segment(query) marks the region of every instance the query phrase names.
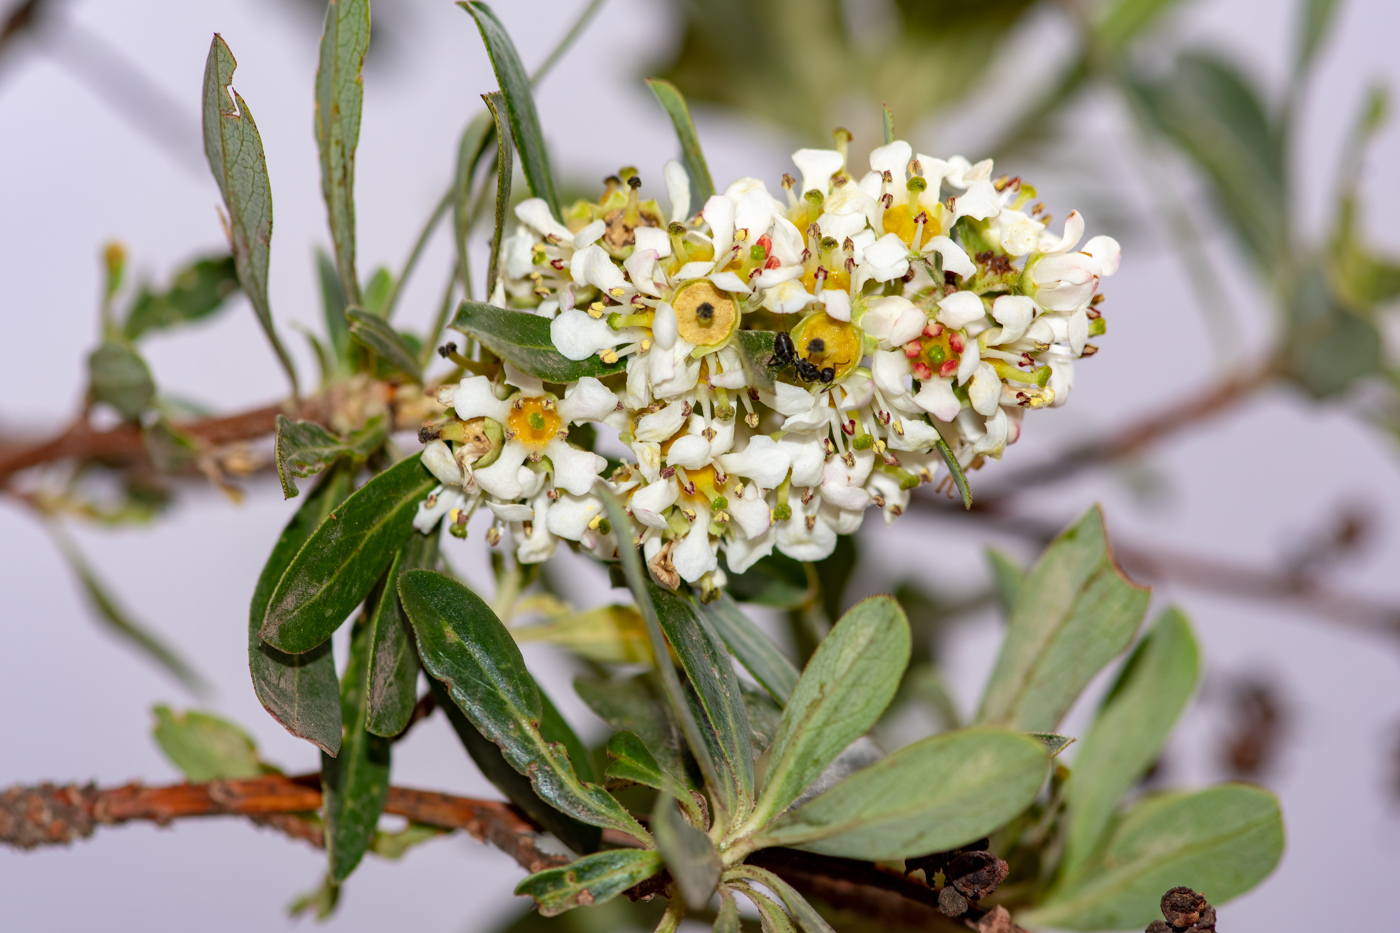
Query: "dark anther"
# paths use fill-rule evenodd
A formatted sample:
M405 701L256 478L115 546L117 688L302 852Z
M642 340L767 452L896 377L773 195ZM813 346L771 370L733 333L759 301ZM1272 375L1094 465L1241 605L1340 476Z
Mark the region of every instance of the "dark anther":
M824 367L820 373L820 381L824 384L829 384L834 381L835 371L833 367Z
M636 175L633 175L628 178L628 184L631 188L636 189L640 188L642 184L640 177Z
M970 900L978 900L992 893L1006 879L1009 870L1006 862L987 851L963 851L949 862L945 872L950 884Z
M818 355L825 352L825 343L823 339L819 337L810 339L807 345L807 351L809 355Z
M452 354L457 352L457 345L453 342L449 342L438 348L437 352L441 358L447 359Z
M820 372L816 366L809 361L804 359L797 359L794 364L798 377L804 381L811 382L820 380Z
M703 322L708 322L712 320L714 316L715 308L711 302L706 301L698 305L696 309L696 315L697 319Z
M1216 912L1203 895L1187 887L1175 887L1167 892L1161 899L1160 905L1165 921L1155 921L1148 928L1149 933L1213 933L1216 929Z
M950 886L946 886L939 891L938 898L938 910L948 917L958 917L966 913L969 907L969 900Z
M442 425L433 425L425 424L420 429L418 437L420 444L427 444L441 436L441 431Z
M790 335L784 332L778 332L774 340L774 352L768 363L770 367L778 367L790 365L795 359L795 348Z

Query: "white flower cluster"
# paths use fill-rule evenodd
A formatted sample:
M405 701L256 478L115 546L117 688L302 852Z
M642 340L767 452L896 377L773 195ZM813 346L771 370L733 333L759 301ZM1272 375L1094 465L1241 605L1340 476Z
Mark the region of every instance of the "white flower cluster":
M792 156L802 180L785 174L779 198L757 179L741 178L691 214L689 177L677 162L663 170L672 210L640 199L635 171L624 170L598 202L579 202L557 220L538 198L517 206L521 227L503 244L504 273L491 302L551 318L552 343L569 360L625 361L625 375L576 381L559 398L534 377L505 364L496 378L473 374L439 393L457 416L426 449L423 460L444 483L419 510L418 526L426 531L445 513L459 532L482 502L494 513L492 544L508 525L521 562L543 561L561 537L605 557L615 548L594 484L608 483L644 530L643 548L656 579L674 587L682 579L711 593L725 582L719 554L731 572L741 572L775 549L803 562L824 558L877 505L889 522L907 507L911 491L941 466L940 440L965 469L976 468L1017 439L1026 410L1064 404L1072 386L1075 360L1096 350L1088 338L1103 331L1096 288L1119 265L1119 244L1101 235L1080 246L1084 221L1072 212L1055 235L1033 188L1016 178L992 179L992 162L930 158L899 140L874 150L867 173L852 175L844 151L803 149ZM569 427L588 422L612 428L628 455L607 475L605 458L568 442Z

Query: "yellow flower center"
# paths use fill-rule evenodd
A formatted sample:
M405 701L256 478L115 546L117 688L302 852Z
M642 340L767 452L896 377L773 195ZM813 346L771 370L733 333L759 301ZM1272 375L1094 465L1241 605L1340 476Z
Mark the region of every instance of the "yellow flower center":
M513 403L507 419L507 426L519 441L531 448L540 448L555 438L562 424L553 399L536 397L534 398L517 398Z
M915 218L920 211L911 209L918 206L912 203L893 207L885 211L883 217L883 224L886 233L893 233L916 249L922 248L932 237L942 232L940 226L936 219L928 219L925 224L918 244L912 243L917 227Z
M677 292L672 302L677 320L679 337L696 346L713 346L726 340L737 326L739 319L739 312L732 298L707 281L699 280L687 285Z
M856 328L851 323L838 321L821 312L806 317L791 333L797 356L810 361L819 371L829 367L835 370L835 380L839 380L856 368L862 356L861 338Z

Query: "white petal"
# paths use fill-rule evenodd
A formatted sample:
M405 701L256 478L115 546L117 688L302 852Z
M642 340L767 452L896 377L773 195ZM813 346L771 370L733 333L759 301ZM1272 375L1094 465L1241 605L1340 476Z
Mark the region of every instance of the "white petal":
M506 522L519 522L532 520L534 516L534 509L529 505L521 503L498 503L494 501L488 500L487 505L496 517Z
M828 191L831 177L843 168L844 158L839 151L818 149L802 149L792 154L792 160L802 176L801 194L805 194L812 190L818 190L824 194Z
M823 468L822 499L843 510L862 510L869 505L870 497L863 487L865 476L860 477L858 485L852 478L841 457L832 457Z
M733 453L727 453L717 459L726 473L747 479L766 491L776 488L787 476L791 463L787 450L769 436L756 434L751 437L743 450Z
M660 297L661 291L655 282L658 256L655 250L643 249L634 249L633 253L622 263L633 285L639 292L654 297Z
M939 235L931 238L922 248L922 252L926 253L936 251L942 256L942 267L945 272L952 272L962 277L967 278L976 274L976 267L961 246L945 235Z
M788 435L778 441L779 445L788 456L791 463L791 484L796 487L816 486L821 482L822 466L826 456L820 438L815 435Z
M575 250L581 250L597 242L607 230L606 222L600 218L584 226L573 236L573 243Z
M771 529L755 539L748 539L741 535L730 536L726 541L725 561L731 573L743 573L764 557L768 556L772 551L777 539L776 530ZM768 507L764 504L765 512Z
M951 379L935 377L921 382L921 388L914 398L915 404L941 421L950 422L956 417L961 409L961 403L954 393Z
M1070 315L1068 326L1068 335L1071 349L1075 356L1081 355L1087 342L1089 325L1086 308L1080 308Z
M889 351L877 351L872 358L872 376L876 387L887 397L897 397L905 395L909 391L908 382L911 371L911 364L902 351L891 350Z
M954 329L960 329L983 318L986 313L982 298L971 291L957 291L938 301L939 312L937 316L938 322Z
M617 397L609 388L593 377L583 377L567 390L564 397L558 404L558 413L565 424L583 421L600 421L617 409Z
M523 394L530 397L537 397L543 394L543 384L538 378L517 368L509 362L503 364L505 383L520 389Z
M874 297L867 301L867 309L857 322L867 336L887 344L895 330L896 324L904 313L911 309L918 311L910 300L901 296Z
M841 386L845 396L841 407L847 410L862 409L869 405L874 396L874 383L858 371L848 377Z
M694 582L717 567L716 543L711 541L708 530L710 511L704 508L696 508L696 517L685 537L672 551L672 562L678 574L687 582Z
M888 440L890 449L902 451L927 451L933 448L941 436L935 428L923 420L910 418L902 421L903 435L891 433Z
M1065 221L1063 234L1061 239L1043 251L1049 254L1055 254L1069 252L1079 241L1083 235L1085 226L1083 218L1078 211L1071 211Z
M735 273L731 271L709 274L708 278L719 290L747 295L752 293L752 289Z
M801 263L801 254L805 248L805 237L792 222L780 214L775 221L770 233L773 244L773 249L770 255L776 255L784 266Z
M751 280L751 288L758 291L762 291L801 278L805 270L801 265L793 264L770 269L765 269ZM799 281L797 285L805 295L805 290Z
M634 229L635 244L634 249L639 250L651 250L656 252L659 258L665 258L670 256L672 252L672 246L670 237L665 228L641 226Z
M675 160L668 160L663 167L663 177L672 207L670 222L683 222L689 217L691 196L689 176L682 164Z
M707 200L702 212L703 218L710 227L715 261L722 262L729 253L733 243L735 203L724 195L714 195Z
M534 270L533 258L534 258L533 248L537 238L525 227L521 227L505 240L502 250L505 267L505 274L508 279L524 279Z
M710 442L698 434L688 434L674 440L666 456L667 463L691 470L700 470L711 462L710 452L711 448Z
M793 384L777 381L774 385L774 393L771 401L765 400L776 412L785 415L792 415L811 410L814 404L814 398L807 390Z
M453 407L460 419L469 420L478 417L486 417L504 423L509 413L510 407L508 402L497 399L490 379L484 376L470 376L462 379L454 394Z
M747 485L742 496L730 498L728 510L744 534L745 538L751 540L764 534L771 525L771 513L768 505L756 484Z
M763 299L763 307L776 314L784 315L796 313L807 307L812 302L812 296L798 279L802 272L802 267L789 267L797 273L789 279L775 286L766 288ZM764 272L757 278L760 280L770 273ZM757 280L754 286L762 287ZM772 270L776 272L784 270Z
M1031 323L1037 308L1033 300L1025 296L1003 295L994 300L991 313L994 319L1002 325L1003 330L999 343L1004 344L1013 343L1024 336Z
M993 416L987 419L985 426L986 430L984 435L974 443L972 451L976 454L983 454L999 460L1006 445L1008 437L1008 421L1005 411L998 407Z
M892 176L892 182L896 190L904 191L907 167L913 156L912 145L902 140L897 140L872 150L869 163L875 172L889 172Z
M451 450L445 442L439 439L426 445L421 455L421 461L440 482L449 486L462 486L464 477L462 471Z
M817 561L829 556L835 548L836 534L826 522L817 517L811 530L807 529L805 520L809 511L815 513L817 500L804 507L796 496L792 502L793 517L777 525L778 534L777 548L786 555L800 561Z
M665 530L668 526L663 513L677 502L678 490L676 480L672 478L650 483L634 493L628 504L635 518L644 525Z
M604 510L600 500L594 496L577 497L570 495L563 495L547 510L546 521L548 530L559 537L573 541L582 541L589 530L589 523Z
M711 260L688 262L671 276L671 282L680 283L705 276L715 267L715 262Z
M896 275L890 275L883 278L875 277L877 281L886 281L902 276L909 266L907 262L909 247L897 234L890 233L879 237L873 244L863 249L862 263L877 269L888 271L903 265L903 270Z
M621 345L629 339L629 333L641 333L636 329L627 328L622 331L614 331L607 323L606 318L595 319L582 310L572 309L561 312L550 324L551 342L560 353L570 360L580 361L590 358L605 349Z
M769 229L779 208L778 202L761 186L745 193L736 205L734 222L736 231L742 229L749 231L744 243L752 245Z
M809 410L786 418L782 425L781 430L786 431L809 432L829 424L832 415L830 407L821 404Z
M828 290L824 289L819 296L828 316L838 321L849 322L851 318L851 302L849 293L842 290L832 289Z
M1101 276L1111 276L1116 272L1119 266L1121 257L1121 248L1118 242L1112 237L1100 235L1091 238L1082 251L1095 259L1098 264L1097 274Z
M978 181L970 185L964 194L956 197L954 201L954 211L956 220L966 215L980 221L998 215L1001 209L999 194L990 182Z
M544 452L553 465L553 474L555 485L574 495L584 495L589 492L598 478L599 471L606 467L606 460L595 453L575 447L564 440L556 438L545 445Z
M473 478L479 487L494 497L504 500L513 500L522 496L524 489L518 474L528 452L523 445L515 441L508 441L504 444L496 461L488 467L473 470Z
M571 275L576 283L586 282L606 292L625 286L626 282L622 270L617 267L607 252L595 243L575 253L570 261Z
M544 235L555 235L564 243L570 243L574 234L566 227L555 220L546 202L539 198L529 198L516 206L515 213L519 220Z
M988 363L982 362L978 366L971 379L968 391L969 400L974 410L985 416L990 416L998 408L1001 395L1001 383L995 369Z
M959 385L965 385L975 372L980 362L980 347L976 339L968 339L962 352L956 376Z
M658 347L670 351L675 345L678 334L678 320L671 304L664 302L658 305L654 315L652 327L654 340Z
M643 416L638 420L634 435L640 441L662 442L668 440L679 431L684 424L687 416L684 403L676 401L655 412Z
M892 327L888 340L892 346L901 346L921 335L928 323L925 313L920 309L912 305L902 311Z
M413 523L416 530L424 534L430 533L439 520L453 508L457 507L463 502L463 496L455 490L438 487L426 499L419 503Z

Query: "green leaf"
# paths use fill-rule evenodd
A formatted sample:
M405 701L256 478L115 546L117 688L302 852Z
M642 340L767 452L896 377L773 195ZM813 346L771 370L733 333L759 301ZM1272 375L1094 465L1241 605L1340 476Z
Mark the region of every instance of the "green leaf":
M760 846L796 846L823 854L867 860L899 859L955 848L991 833L1030 806L1044 781L1049 763L1039 739L997 729L978 728L935 735L906 747L848 777L815 798L783 814L756 838Z
M194 710L176 713L164 705L156 705L152 711L156 721L152 734L163 752L191 784L220 779L247 779L261 776L264 771L259 761L253 740L239 726L211 714Z
M493 293L499 273L499 266L505 226L509 213L511 197L511 181L513 170L513 151L510 138L506 131L505 100L498 92L482 96L493 118L498 146L495 222L491 244L486 289L488 296Z
M840 619L809 660L786 705L771 749L762 792L750 821L755 828L763 825L788 807L846 747L874 726L894 697L909 661L912 642L908 620L899 605L889 596L874 596L855 605Z
M137 420L154 399L156 390L149 368L140 355L127 343L109 339L88 356L89 388L93 401L109 404L125 420Z
M658 790L669 791L675 784L662 770L655 757L640 737L631 732L623 731L614 734L607 743L606 753L610 761L604 775L610 783L614 781L635 783Z
M1026 734L1042 742L1046 753L1049 757L1055 758L1077 740L1073 737L1056 733L1042 732L1028 732Z
M724 593L718 600L702 605L701 610L708 622L730 651L761 686L780 704L785 704L799 678L799 670L782 651L734 602L729 593Z
M888 105L882 105L883 142L886 145L893 143L896 139L893 115Z
M123 335L129 340L136 340L149 331L173 327L205 318L221 308L239 288L235 261L231 255L221 255L197 260L177 273L169 289L163 292L153 292L144 284L129 310L123 329Z
M352 339L375 353L382 359L417 383L422 383L422 373L415 350L407 344L402 336L385 320L372 312L352 307L347 312L347 317L350 322L349 332Z
M773 387L775 369L769 365L769 360L773 357L776 331L740 330L735 335L735 345L740 353L741 363L746 374L748 386L770 391Z
M673 83L662 79L650 78L645 81L671 120L680 143L683 163L698 198L696 203L703 205L715 192L714 187L685 98Z
M515 147L521 156L522 168L532 193L545 201L556 219L562 216L529 80L510 37L490 7L479 1L458 4L474 17L487 48L505 103Z
M533 897L538 905L539 913L547 917L555 916L575 907L603 903L657 873L663 867L660 854L652 850L616 849L593 854L567 865L538 872L521 881L515 890L516 895Z
M740 915L735 897L727 887L721 886L719 890L720 896L720 905L711 933L742 933L742 927Z
M746 896L752 903L759 913L761 933L797 933L797 927L784 909L777 904L772 897L767 896L742 880L728 881L730 887Z
M260 634L263 640L284 652L295 653L308 652L328 639L367 595L410 533L419 502L437 485L437 480L414 455L374 477L331 513L294 558L272 593Z
M625 664L652 664L653 660L643 621L634 607L629 605L607 605L583 612L569 612L548 623L511 628L512 634L521 643L541 641L564 648L583 658L604 663Z
M297 918L308 912L313 912L317 920L323 921L333 915L337 907L340 893L340 886L327 875L318 887L295 898L287 908L289 916Z
M410 848L450 833L450 830L435 826L410 822L405 828L395 832L376 831L369 850L381 858L399 861Z
M664 794L658 796L650 825L656 837L657 846L672 877L689 907L694 910L705 909L715 891L722 869L720 856L707 835L687 822L672 796Z
M395 288L395 283L393 275L389 269L382 266L375 269L363 290L363 309L376 318L383 319L387 318L388 302Z
M978 722L1030 731L1052 731L1096 673L1131 643L1147 608L1150 591L1131 582L1119 571L1108 546L1101 513L1096 506L1050 545L1026 577L1009 620L1001 651L983 696Z
M661 770L688 788L696 787L676 725L669 714L663 694L656 686L654 674L642 674L631 678L612 680L579 678L574 681L575 692L592 711L616 730L637 735L656 759Z
M330 0L327 7L319 51L319 62L315 82L315 132L319 154L323 197L326 203L341 285L350 305L363 304L355 266L356 240L354 204L354 159L359 136L363 98L362 68L371 36L369 0Z
M1020 590L1025 578L1025 572L1019 564L1003 552L989 547L985 552L991 570L995 595L1003 616L1010 618Z
M255 585L249 613L248 637L250 668L255 692L266 710L292 734L310 741L331 755L337 754L342 740L342 722L338 682L330 640L304 654L287 654L263 642L259 635L273 592L295 557L330 514L339 506L352 491L355 467L344 460L325 475L296 512L279 537Z
M759 867L745 864L737 867L733 870L733 875L755 880L772 891L782 900L790 915L806 933L836 933L833 929L795 889L775 873Z
M1162 614L1125 664L1078 752L1067 789L1065 851L1059 872L1067 883L1086 870L1103 840L1119 802L1155 761L1173 726L1191 698L1199 676L1199 651L1186 618L1174 608Z
M940 437L936 443L936 447L954 481L956 487L963 502L965 509L970 509L972 502L972 494L965 474L956 457L946 441Z
M778 609L796 609L806 605L813 598L813 588L805 565L780 553L774 553L760 559L741 574L730 574L724 591L738 602L752 603ZM793 674L794 684L798 671L794 667Z
M589 784L597 783L598 777L593 762L591 751L577 735L544 690L538 687L542 706L542 717L540 721L540 732L547 742L562 745L567 753L576 774L580 780Z
M338 272L333 259L319 246L316 251L317 268L327 332L340 372L347 373L353 371L350 354L353 348L349 333L349 323L345 313L349 303L339 279Z
M1285 839L1278 799L1263 789L1241 785L1221 785L1199 792L1181 792L1149 796L1132 807L1116 827L1101 858L1073 884L1054 889L1041 906L1017 913L1017 921L1029 927L1051 926L1076 930L1124 929L1143 926L1158 914L1161 893L1180 884L1205 892L1216 907L1254 887L1272 872L1281 856Z
M483 113L473 118L464 129L459 140L455 167L453 197L453 232L458 264L458 277L465 295L470 295L470 260L468 252L468 240L473 214L471 208L472 182L476 167L485 152L494 131L494 123L489 113Z
M342 679L341 699L345 733L338 756L333 757L322 752L321 771L326 844L331 879L337 883L345 880L359 863L372 842L388 794L391 759L391 742L367 731L368 699L367 680L373 633L362 618L352 633L348 664Z
M279 414L276 420L275 447L277 468L285 498L293 498L299 493L293 478L304 478L319 472L344 457L361 464L372 453L382 447L387 438L385 419L381 416L372 419L365 427L342 440L316 422L306 421L294 422Z
M485 303L468 300L462 302L451 327L475 339L498 356L522 370L547 382L572 383L588 375L599 378L624 371L626 366L625 360L606 365L597 356L581 361L573 361L566 358L555 349L550 336L550 320L528 312L501 308Z
M217 33L212 40L203 81L203 128L205 153L227 210L226 227L240 285L249 298L258 319L291 382L293 393L298 394L296 371L274 328L268 295L268 269L273 218L270 186L261 139L249 107L230 86L237 64L227 44Z
M1309 71L1335 19L1335 14L1338 7L1338 0L1303 0L1303 16L1299 32L1299 43L1295 63L1295 73L1301 78Z
M1133 39L1139 36L1174 7L1180 4L1183 0L1116 0L1100 8L1095 31L1098 41L1106 47L1120 49Z
M396 736L406 728L417 700L416 692L419 664L411 626L402 608L397 591L397 579L402 572L412 569L434 569L438 562L439 535L412 533L394 560L378 594L371 597L368 621L370 649L367 679L367 708L366 727L370 733L386 737Z
M513 638L488 605L465 586L441 574L426 570L412 570L400 575L398 586L404 608L412 623L425 669L447 687L454 701L481 733L499 746L507 761L519 772L529 777L538 795L563 812L590 825L618 829L650 845L651 837L604 788L579 780L564 745L548 741L541 733L542 698Z
M1346 392L1358 381L1381 371L1384 367L1383 342L1375 324L1338 303L1322 273L1315 269L1302 271L1291 294L1287 296L1288 330L1283 350L1286 373L1316 398L1326 398Z

